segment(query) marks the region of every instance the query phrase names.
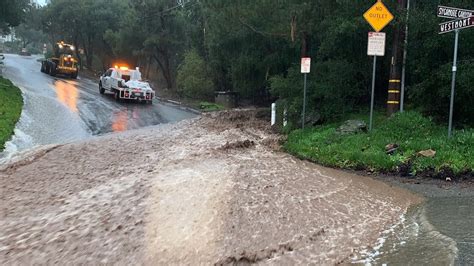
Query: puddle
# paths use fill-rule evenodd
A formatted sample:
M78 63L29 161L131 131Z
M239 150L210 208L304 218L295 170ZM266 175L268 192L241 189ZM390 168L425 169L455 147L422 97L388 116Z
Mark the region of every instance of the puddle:
M428 197L425 203L410 210L405 216L401 217L400 223L385 232L374 247L361 253L362 257L354 260L354 264L375 265L474 265L474 198L471 194L463 196L433 197Z

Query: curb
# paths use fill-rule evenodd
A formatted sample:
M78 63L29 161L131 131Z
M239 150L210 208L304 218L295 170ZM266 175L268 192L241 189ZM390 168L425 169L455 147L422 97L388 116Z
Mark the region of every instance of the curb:
M165 103L171 104L176 106L182 110L184 110L201 116L202 112L196 109L186 106L185 106L180 102L172 100L161 98L157 96L155 96L155 99L159 100L160 102Z

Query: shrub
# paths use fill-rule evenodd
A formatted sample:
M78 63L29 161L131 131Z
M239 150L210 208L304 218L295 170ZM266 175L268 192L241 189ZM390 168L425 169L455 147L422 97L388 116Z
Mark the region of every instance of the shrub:
M179 65L177 79L178 89L179 93L180 93L186 97L197 99L209 100L213 98L214 94L214 87L212 82L209 76L206 64L202 57L198 54L196 50L189 50L185 55L183 64Z

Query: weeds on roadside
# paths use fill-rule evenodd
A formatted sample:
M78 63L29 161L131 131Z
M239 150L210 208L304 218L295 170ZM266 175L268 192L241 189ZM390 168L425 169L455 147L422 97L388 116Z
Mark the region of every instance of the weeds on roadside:
M9 140L13 134L15 126L20 117L22 109L23 103L23 99L20 90L16 87L8 80L0 77L0 152L4 149L5 142Z
M200 109L205 112L209 112L216 111L224 110L225 108L222 106L218 104L214 103L205 102L201 102L200 105Z
M439 173L448 169L455 175L463 173L472 173L474 169L474 129L456 131L454 138L447 140L446 128L435 124L431 119L427 118L416 112L407 112L397 114L389 118L377 117L377 127L370 133L363 133L351 135L338 135L336 130L340 122L304 130L296 130L289 134L288 140L284 147L289 152L301 158L308 159L328 166L359 170L394 173L401 173L407 171L411 175L427 172ZM396 152L390 156L384 149L387 144L395 144L399 146ZM429 149L436 151L436 155L432 158L420 156L418 152Z

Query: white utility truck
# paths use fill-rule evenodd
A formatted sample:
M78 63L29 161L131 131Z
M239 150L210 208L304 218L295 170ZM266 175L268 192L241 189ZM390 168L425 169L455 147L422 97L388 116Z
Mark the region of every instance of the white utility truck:
M118 66L109 69L100 77L99 86L99 91L102 95L107 91L112 92L116 100L119 101L126 99L135 100L152 104L152 101L155 96L155 92L151 87L148 82L142 81L141 74L138 68L134 69L128 69L128 67L119 67Z

